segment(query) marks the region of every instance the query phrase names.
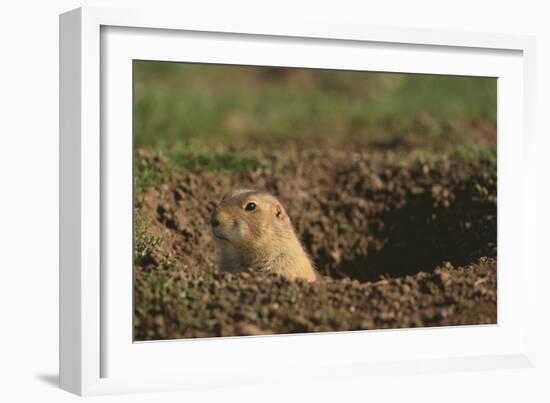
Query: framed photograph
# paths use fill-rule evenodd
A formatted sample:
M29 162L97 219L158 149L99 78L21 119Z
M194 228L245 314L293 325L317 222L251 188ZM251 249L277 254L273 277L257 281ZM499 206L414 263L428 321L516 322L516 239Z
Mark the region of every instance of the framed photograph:
M534 244L527 237L535 228L531 121L534 86L534 39L526 36L354 26L315 22L217 21L158 12L83 8L60 15L60 379L61 387L79 395L88 395L332 379L372 375L529 367L534 363Z

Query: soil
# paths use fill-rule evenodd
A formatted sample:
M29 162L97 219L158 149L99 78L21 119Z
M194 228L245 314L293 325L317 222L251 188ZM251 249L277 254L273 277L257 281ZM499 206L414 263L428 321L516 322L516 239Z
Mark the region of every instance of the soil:
M198 170L173 171L163 183L136 196L137 211L148 220L147 235L155 245L135 259L135 304L134 335L136 340L354 330L457 325L491 324L497 321L496 206L496 170L488 158L427 160L394 158L389 154L358 152L349 148L341 150L286 150L260 156L262 163L257 169L238 172ZM207 225L210 213L226 191L235 187L250 187L268 190L280 198L287 210L298 235L313 258L322 280L313 284L287 281L274 275L247 273L233 275L217 271L215 248ZM138 157L161 167L168 161L141 150Z

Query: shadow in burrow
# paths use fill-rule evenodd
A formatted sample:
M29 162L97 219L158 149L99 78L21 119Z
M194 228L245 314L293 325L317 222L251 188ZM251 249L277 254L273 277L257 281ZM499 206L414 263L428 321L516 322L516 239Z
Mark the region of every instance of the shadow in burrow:
M370 234L378 241L363 254L351 254L337 263L331 254L325 251L316 256L315 265L321 273L337 279L346 277L363 282L374 281L387 277L400 277L421 272L431 272L437 267L447 262L457 266L475 262L482 256L496 257L497 222L496 217L496 204L486 200L476 200L473 194L467 190L456 194L453 202L447 206L436 206L430 194L414 195L407 198L407 202L401 207L392 209L376 217L371 217L372 221L382 222Z

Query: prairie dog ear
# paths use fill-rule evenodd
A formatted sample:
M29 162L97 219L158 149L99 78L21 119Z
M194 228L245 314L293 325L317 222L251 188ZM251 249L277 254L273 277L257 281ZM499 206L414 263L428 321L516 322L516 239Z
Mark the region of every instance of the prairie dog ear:
M277 218L283 221L288 219L288 218L284 209L280 203L278 202L276 202L274 207L275 215Z

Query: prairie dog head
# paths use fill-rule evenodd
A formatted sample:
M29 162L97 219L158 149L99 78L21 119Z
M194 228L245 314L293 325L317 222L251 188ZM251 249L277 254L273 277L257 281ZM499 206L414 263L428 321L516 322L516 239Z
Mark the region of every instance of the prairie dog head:
M212 214L210 222L212 232L218 244L223 247L231 246L239 251L254 250L264 250L268 252L277 246L277 242L286 238L293 237L294 233L288 215L280 202L273 196L265 192L246 189L237 189L225 194L222 200Z
M217 208L213 211L210 224L218 249L220 260L220 267L221 271L237 273L245 270L266 271L278 274L291 280L300 279L311 283L318 279L310 259L295 234L289 218L284 208L277 198L265 192L243 189L238 189L230 192L225 195Z

